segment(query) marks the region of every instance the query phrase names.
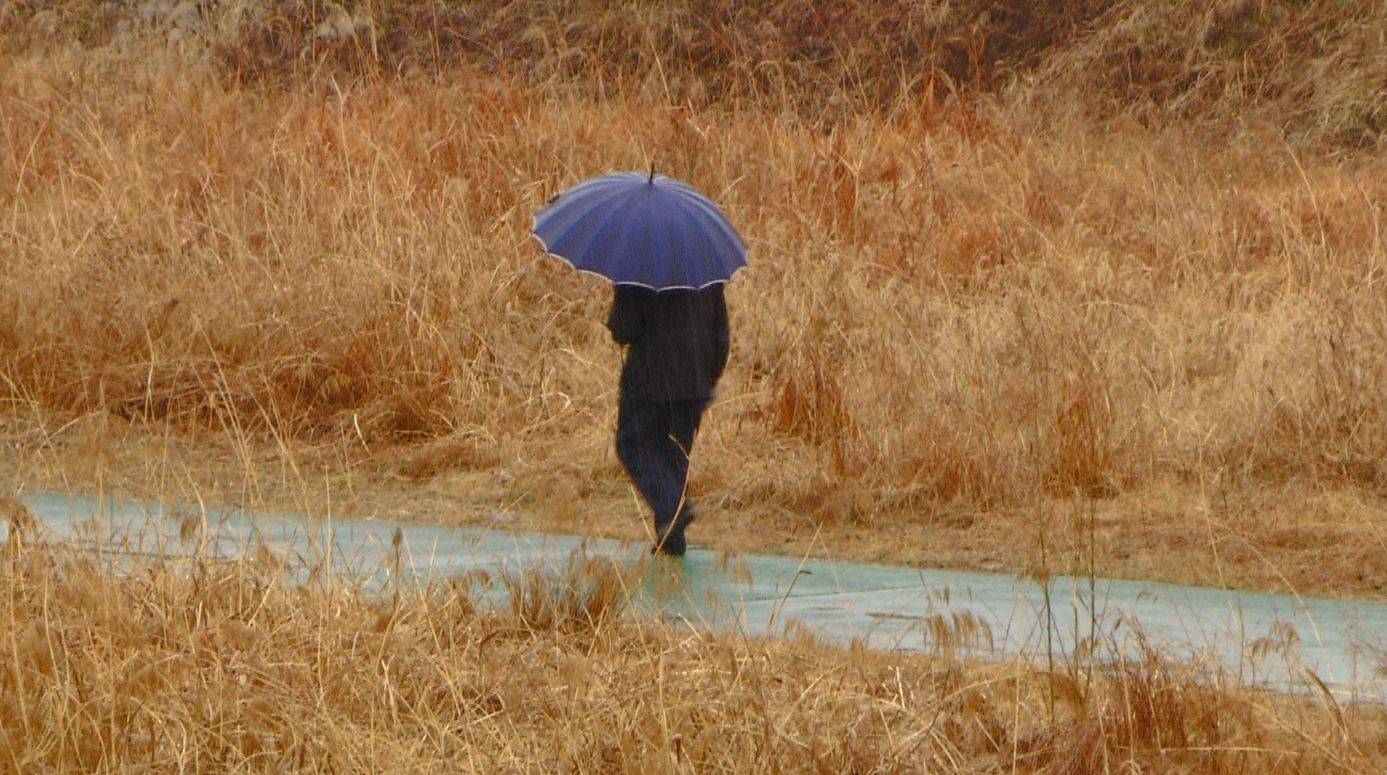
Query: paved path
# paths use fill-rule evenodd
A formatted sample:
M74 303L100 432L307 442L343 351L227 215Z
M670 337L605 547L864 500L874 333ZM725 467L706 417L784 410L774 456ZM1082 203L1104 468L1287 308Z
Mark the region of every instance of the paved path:
M1171 656L1219 663L1230 680L1270 688L1312 691L1310 671L1343 699L1387 702L1387 605L1120 580L1056 577L1050 581L1048 618L1045 591L1036 581L1001 575L748 555L735 558L693 549L684 559L651 561L643 571L637 606L718 629L739 628L753 636L782 634L788 628L804 627L827 641L845 643L857 639L873 647L928 651L950 646L937 635L946 629L963 638L952 645L965 655L1045 657L1052 652L1060 660L1078 643L1093 642L1099 655L1134 654L1141 638ZM309 567L321 563L330 545L333 570L371 585L389 584L393 556L401 558L399 577L414 584L477 570L522 572L536 568L562 571L576 550L633 564L646 556L646 546L561 535L514 533L492 530L225 511L178 511L157 503L97 500L58 494L34 494L20 498L52 538L75 538L117 553L189 554L198 547L178 538L181 513L203 526L201 550L219 556L240 556L258 542ZM398 551L391 546L397 527L401 538Z

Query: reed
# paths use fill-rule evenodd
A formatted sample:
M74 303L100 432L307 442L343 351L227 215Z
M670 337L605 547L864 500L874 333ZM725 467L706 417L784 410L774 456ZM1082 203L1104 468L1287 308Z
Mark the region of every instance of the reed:
M785 640L765 640L620 615L631 569L579 555L559 574L533 572L501 578L469 577L374 591L324 569L304 585L285 575L286 563L252 547L243 559L220 559L193 548L181 556L111 562L69 547L48 544L18 504L7 501L0 584L4 641L0 651L0 772L365 771L455 772L504 769L627 772L863 771L868 772L1085 772L1128 769L1191 772L1381 772L1387 720L1379 706L1328 704L1235 688L1216 671L1171 660L1151 645L1139 642L1112 663L1077 660L1047 671L1023 662L985 666L953 657L953 646L978 636L967 617L927 622L931 655L828 648L802 633ZM490 584L512 604L488 604L481 593Z

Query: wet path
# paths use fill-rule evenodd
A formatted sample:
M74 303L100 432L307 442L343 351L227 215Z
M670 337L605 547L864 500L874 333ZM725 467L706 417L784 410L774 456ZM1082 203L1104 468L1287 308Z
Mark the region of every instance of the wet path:
M995 574L905 568L769 556L728 557L694 549L684 559L652 561L644 570L636 605L718 629L738 628L753 636L776 635L801 626L827 641L843 643L858 639L874 647L926 651L951 648L972 656L1013 655L1061 660L1078 644L1101 656L1136 653L1144 641L1169 656L1218 663L1229 680L1281 689L1312 690L1310 672L1344 700L1387 700L1387 605L1121 580L1054 577L1046 589L1036 581ZM104 501L58 494L32 494L21 498L49 537L75 539L117 554L207 554L235 558L260 543L304 569L330 562L333 572L374 586L399 581L419 583L475 571L521 573L536 568L562 571L576 550L633 563L647 556L645 546L571 536L504 532L479 528L329 519L223 510L203 512L138 501ZM198 537L178 538L185 523Z

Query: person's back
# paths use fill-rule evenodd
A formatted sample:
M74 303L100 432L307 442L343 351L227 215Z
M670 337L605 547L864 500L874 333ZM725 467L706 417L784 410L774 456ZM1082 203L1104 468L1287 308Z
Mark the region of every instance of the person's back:
M608 325L616 342L630 346L623 370L621 386L622 396L628 400L655 401L709 400L727 362L729 347L729 332L723 285L717 284L701 290L672 290L657 292L636 286L617 286Z

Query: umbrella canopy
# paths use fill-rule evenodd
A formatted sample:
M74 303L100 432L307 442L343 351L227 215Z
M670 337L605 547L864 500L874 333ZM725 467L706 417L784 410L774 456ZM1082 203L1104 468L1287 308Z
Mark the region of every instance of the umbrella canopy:
M746 262L746 246L723 212L708 198L683 181L651 173L619 172L592 177L557 195L535 215L533 233L547 252L581 270L596 273L620 285L635 285L657 290L698 289L729 280Z

